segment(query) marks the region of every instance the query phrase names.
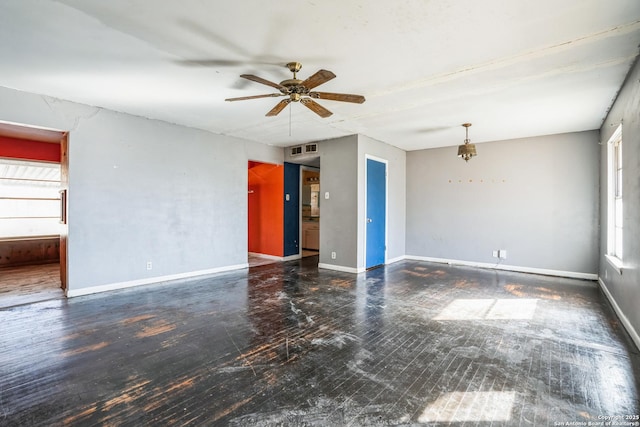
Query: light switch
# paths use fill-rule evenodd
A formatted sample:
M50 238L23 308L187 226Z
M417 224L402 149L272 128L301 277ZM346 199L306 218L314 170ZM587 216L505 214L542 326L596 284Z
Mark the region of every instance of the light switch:
M290 194L286 194L285 196L285 200L288 201L290 201Z
M325 192L324 197L324 198L328 200L330 197L330 196L329 192Z

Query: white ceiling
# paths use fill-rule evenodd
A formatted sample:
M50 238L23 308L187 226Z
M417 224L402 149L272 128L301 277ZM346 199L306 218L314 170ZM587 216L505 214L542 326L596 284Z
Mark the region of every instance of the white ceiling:
M3 0L0 4L0 85L280 146L359 133L408 150L456 145L464 140L463 122L473 122L470 134L472 143L594 129L598 129L637 54L640 41L640 0L289 0ZM323 100L317 101L335 114L324 120L297 102L275 117L264 116L280 99L268 98L229 103L223 99L276 92L273 88L239 78L240 74L249 73L277 82L292 77L283 64L294 60L304 64L298 76L303 79L324 67L338 76L315 90L361 94L367 99L363 105Z

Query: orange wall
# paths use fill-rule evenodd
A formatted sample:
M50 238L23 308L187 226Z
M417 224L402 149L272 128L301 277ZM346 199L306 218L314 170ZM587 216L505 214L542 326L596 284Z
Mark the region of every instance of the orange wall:
M248 244L249 252L259 253L276 256L283 256L284 234L284 165L278 165L254 162L248 162L248 183L249 187L248 202L249 211L248 218Z
M0 157L42 161L60 163L61 159L61 151L60 144L13 138L12 137L0 136Z

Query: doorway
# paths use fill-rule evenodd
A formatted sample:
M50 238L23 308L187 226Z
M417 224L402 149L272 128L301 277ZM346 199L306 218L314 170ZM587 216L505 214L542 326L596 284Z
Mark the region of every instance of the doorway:
M313 168L305 166L302 170L301 183L301 215L302 219L301 236L302 257L317 256L320 250L320 172L318 168Z
M66 132L18 125L0 122L0 276L0 307L5 307L63 297L67 281L67 254L66 193L68 172Z
M253 161L248 161L248 259L250 267L282 260L284 247L283 231L284 215L284 196L283 192L284 180L284 166L280 165Z
M387 193L387 160L377 159L367 156L366 161L366 230L365 234L366 246L366 261L365 265L368 270L385 264L386 252L386 215Z

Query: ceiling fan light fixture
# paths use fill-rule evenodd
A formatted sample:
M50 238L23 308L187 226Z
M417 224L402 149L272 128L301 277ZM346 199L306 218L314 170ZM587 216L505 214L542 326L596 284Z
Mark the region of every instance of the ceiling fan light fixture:
M359 95L341 93L321 92L311 91L316 87L336 77L331 71L321 69L306 79L301 81L297 77L297 73L302 67L301 63L297 62L290 62L286 66L293 74L293 78L284 80L280 83L276 83L251 74L243 74L239 77L278 89L278 93L238 97L225 99L225 101L235 101L284 96L289 97L281 101L265 115L268 116L277 116L290 102L299 102L304 105L319 116L323 118L329 117L333 113L314 101L314 99L321 99L362 104L365 100L365 96Z
M466 136L463 145L458 146L458 154L456 154L467 162L473 157L477 155L475 144L471 144L468 135L468 128L473 124L469 123L465 123L461 125L465 128L466 132Z

